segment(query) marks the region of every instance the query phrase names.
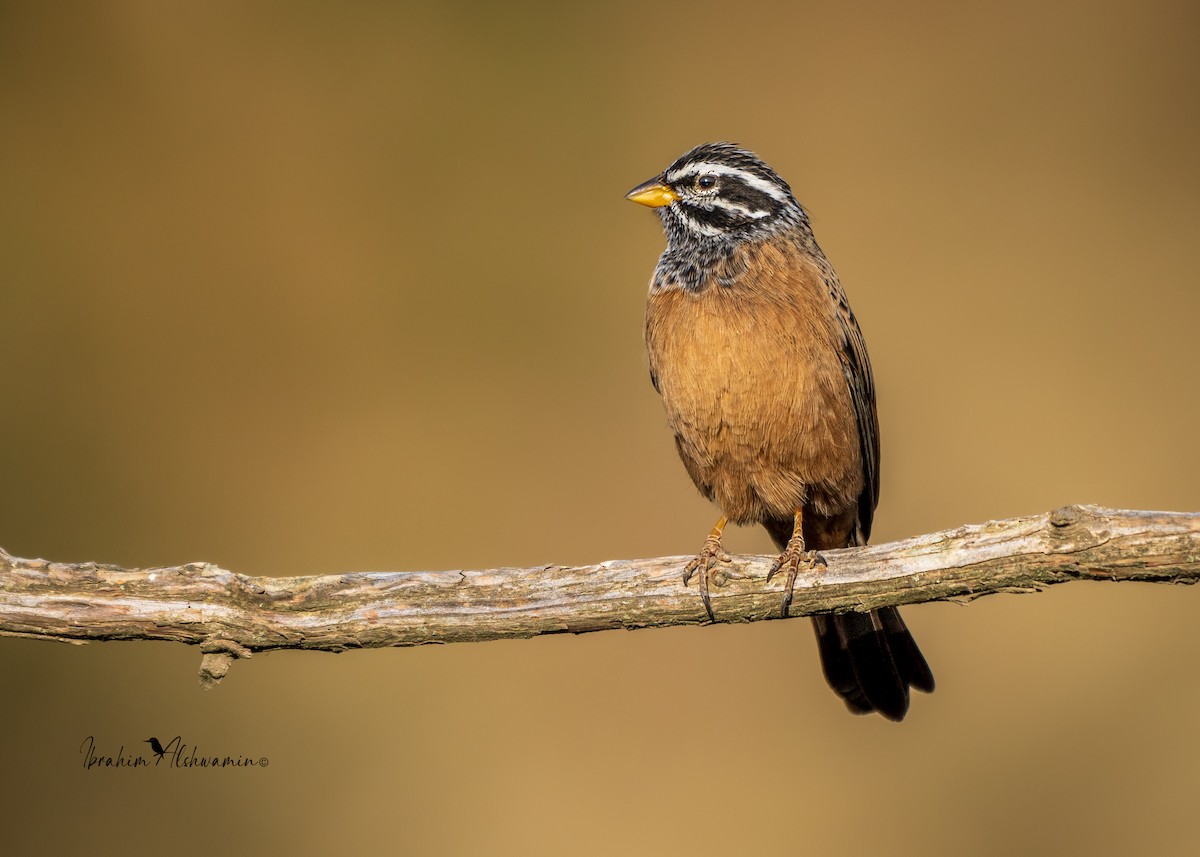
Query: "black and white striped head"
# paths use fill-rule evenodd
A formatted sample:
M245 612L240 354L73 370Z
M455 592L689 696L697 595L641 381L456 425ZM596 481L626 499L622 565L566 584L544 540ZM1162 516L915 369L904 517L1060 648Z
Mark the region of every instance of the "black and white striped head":
M703 144L683 155L658 176L634 188L626 198L657 210L663 223L669 246L677 248L760 237L808 223L806 216L787 183L753 153L730 143L719 142Z

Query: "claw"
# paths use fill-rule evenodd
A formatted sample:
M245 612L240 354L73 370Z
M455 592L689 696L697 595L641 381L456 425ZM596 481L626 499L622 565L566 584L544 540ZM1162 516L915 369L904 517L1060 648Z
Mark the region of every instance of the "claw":
M793 599L795 582L802 566L805 570L817 572L821 569L827 568L827 561L817 551L803 551L802 542L797 550L795 545L789 544L788 549L776 560L767 576L767 583L778 572L786 568L787 572L780 614L780 618L788 618L790 607Z
M713 550L707 539L705 546L697 556L690 561L685 568L682 578L684 585L688 585L692 577L699 571L699 585L701 598L710 621L716 621L711 605L709 590L709 583L711 571L716 559L729 556L718 550Z
M706 539L702 551L685 566L682 578L685 587L698 570L700 574L700 596L710 621L715 621L710 595L710 579L714 579L718 576L712 571L717 562L729 563L733 559L723 548L720 541L721 535L726 519L722 518Z
M827 567L827 562L818 552L806 550L803 532L803 509L796 509L794 517L793 532L784 550L773 563L765 579L769 583L776 573L786 568L787 574L780 614L780 618L787 618L793 598L795 581L801 568L812 572Z

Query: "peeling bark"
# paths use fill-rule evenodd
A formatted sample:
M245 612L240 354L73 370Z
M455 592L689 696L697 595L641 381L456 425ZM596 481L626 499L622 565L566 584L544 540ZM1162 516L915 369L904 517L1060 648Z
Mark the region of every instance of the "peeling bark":
M288 578L249 577L203 563L138 571L93 563L69 564L14 558L0 550L0 634L79 643L96 640L167 640L202 646L202 685L218 683L235 659L274 649L310 649L336 652L357 648L479 641L499 638L706 623L706 615L695 588L680 584L686 557L610 561L591 566L486 569L474 571L356 573ZM1093 506L1070 506L1045 514L972 525L886 544L822 552L829 566L821 575L797 579L791 617L942 600L965 601L996 592L1028 592L1075 579L1191 583L1200 579L1200 514L1110 510ZM748 622L778 617L781 594L778 582L764 583L772 557L738 556L725 565L711 592L717 622Z

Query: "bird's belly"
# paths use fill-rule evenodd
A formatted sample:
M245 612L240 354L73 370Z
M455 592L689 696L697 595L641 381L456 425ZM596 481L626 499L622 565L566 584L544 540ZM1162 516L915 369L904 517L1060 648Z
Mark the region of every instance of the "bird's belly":
M695 484L737 524L791 517L797 508L832 517L855 505L863 480L856 419L838 356L827 347L828 337L817 337L806 320L765 313L732 311L718 302L694 302L674 309L687 312L686 323L664 324L659 331L646 330L651 361L680 456Z

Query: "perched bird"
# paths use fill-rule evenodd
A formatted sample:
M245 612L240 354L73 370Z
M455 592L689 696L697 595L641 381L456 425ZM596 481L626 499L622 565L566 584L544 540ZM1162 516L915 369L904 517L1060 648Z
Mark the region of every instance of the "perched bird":
M142 742L144 743L149 743L154 754L160 758L164 756L165 750L159 741L156 737L152 737Z
M836 274L815 240L806 214L787 183L753 153L729 143L706 143L686 153L656 177L632 189L626 198L657 210L668 240L651 280L644 321L652 384L661 396L680 457L699 491L719 506L722 516L683 575L685 584L698 572L700 593L711 618L709 582L719 563L730 560L720 542L725 524L761 523L782 552L767 579L782 571L786 577L782 614L786 617L796 575L825 565L817 551L866 544L879 494L879 440L874 383L863 337ZM910 687L931 693L935 683L927 664L895 607L813 617L825 678L853 713L877 712L897 722L907 713Z

